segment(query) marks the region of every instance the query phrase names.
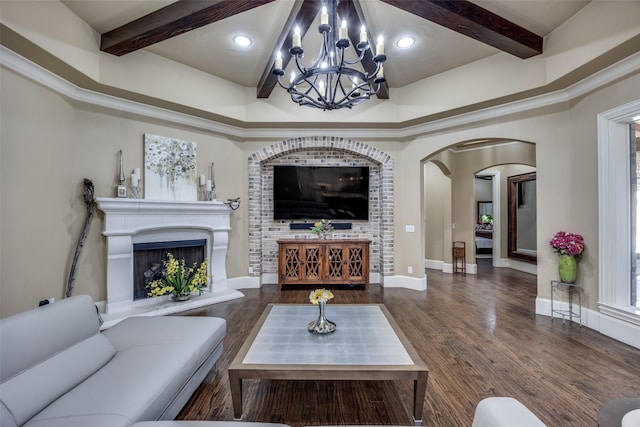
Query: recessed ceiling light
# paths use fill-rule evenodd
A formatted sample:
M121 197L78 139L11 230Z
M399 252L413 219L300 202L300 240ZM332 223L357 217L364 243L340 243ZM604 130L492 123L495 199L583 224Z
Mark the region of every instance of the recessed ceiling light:
M415 41L416 40L412 37L404 37L400 39L399 39L396 44L399 48L408 48L414 45Z
M241 35L237 36L235 36L233 40L235 44L242 47L246 47L251 45L252 43L251 39L245 36Z

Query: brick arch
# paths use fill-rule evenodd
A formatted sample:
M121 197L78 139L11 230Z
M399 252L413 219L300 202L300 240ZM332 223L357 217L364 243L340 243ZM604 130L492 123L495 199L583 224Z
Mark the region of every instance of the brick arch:
M370 220L350 232L372 240L372 259L377 259L376 265L372 265L372 270L379 273L381 283L384 276L394 275L394 261L393 254L394 242L393 209L394 205L393 158L388 154L376 148L355 140L338 137L300 137L282 141L252 153L248 159L249 187L249 258L250 276L261 277L263 282L271 283L277 276L273 270L274 258L277 262L277 250L274 239L285 237L289 233L288 224L275 223L272 219L272 195L267 186L272 178L269 167L273 164L298 156L307 164L346 164L344 157L348 156L357 161L366 162L375 168L378 179L378 187L375 200L370 200L370 213L374 202L376 215L370 214Z

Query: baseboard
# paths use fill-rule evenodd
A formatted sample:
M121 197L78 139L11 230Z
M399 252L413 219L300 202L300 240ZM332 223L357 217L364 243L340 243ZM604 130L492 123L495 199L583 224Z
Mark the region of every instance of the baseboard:
M453 264L438 260L425 260L425 268L430 269L440 270L444 273L453 274ZM477 264L466 264L466 273L471 274L477 274Z
M231 278L227 280L229 288L234 289L249 289L253 288L255 289L260 288L261 285L259 277L242 276L242 277Z
M422 278L417 278L405 276L393 275L395 276L385 276L382 278L381 285L386 288L391 288L395 287L399 288L403 288L421 291L425 291L427 288L427 277L425 274Z
M497 266L510 268L516 270L535 275L537 275L537 265L530 263L516 260L512 259L500 259Z
M614 339L634 347L640 349L640 326L611 317L594 310L583 307L581 315L582 325ZM536 298L536 314L548 316L551 316L551 303L550 299ZM564 301L554 301L554 309L568 310L568 302ZM554 318L561 318L556 314ZM569 324L567 319L565 325ZM574 303L574 313L576 310Z
M443 270L444 262L439 260L433 260L425 259L425 268L429 269L442 270Z

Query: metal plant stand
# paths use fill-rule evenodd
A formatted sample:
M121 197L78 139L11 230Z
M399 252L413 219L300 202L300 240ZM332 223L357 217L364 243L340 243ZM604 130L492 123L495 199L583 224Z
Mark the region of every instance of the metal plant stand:
M566 316L572 323L574 316L578 318L579 325L582 326L581 307L581 287L579 284L571 283L566 283L556 280L551 280L551 316L553 321L554 314L561 316L564 324ZM568 309L556 309L554 306L554 293L557 291L566 291L568 295ZM577 312L574 312L573 297L574 292L578 297L578 303Z

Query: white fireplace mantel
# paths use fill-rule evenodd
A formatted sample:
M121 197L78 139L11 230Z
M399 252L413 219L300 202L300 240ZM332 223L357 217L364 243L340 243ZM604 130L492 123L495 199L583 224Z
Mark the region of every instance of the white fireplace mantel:
M206 240L206 253L209 260L209 273L212 277L208 292L204 295L195 299L211 303L243 296L239 292L228 288L226 266L231 209L221 201L174 201L116 198L96 198L97 206L105 214L103 234L107 240L107 299L105 309L105 315L132 313L140 314L141 308L151 309L155 306L167 306L166 297L152 298L134 301L133 292L133 245L139 243L202 239ZM178 304L173 305L180 310ZM193 308L183 306L183 309Z

